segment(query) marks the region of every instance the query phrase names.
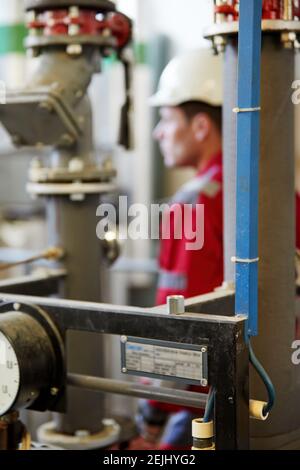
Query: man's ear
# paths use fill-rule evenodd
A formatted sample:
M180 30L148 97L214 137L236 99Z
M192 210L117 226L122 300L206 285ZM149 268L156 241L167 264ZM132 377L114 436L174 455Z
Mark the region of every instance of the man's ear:
M211 130L212 125L210 117L207 114L203 113L199 113L193 118L192 123L192 128L194 135L195 139L199 142L203 142L207 137Z

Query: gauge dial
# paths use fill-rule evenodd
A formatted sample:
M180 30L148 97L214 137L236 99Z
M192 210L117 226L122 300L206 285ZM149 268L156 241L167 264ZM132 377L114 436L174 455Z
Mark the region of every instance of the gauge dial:
M19 391L20 385L20 370L18 360L16 356L15 352L11 344L4 334L0 330L0 416L4 415L7 412L11 409L17 397Z

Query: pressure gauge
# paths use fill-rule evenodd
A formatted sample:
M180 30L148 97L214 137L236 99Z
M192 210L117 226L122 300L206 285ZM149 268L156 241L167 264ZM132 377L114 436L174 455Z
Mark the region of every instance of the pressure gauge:
M18 410L29 407L38 411L55 410L54 404L57 400L65 382L64 355L64 349L61 335L49 316L39 308L27 305L14 304L0 305L0 416L14 410Z
M0 416L6 414L8 410L10 410L14 403L18 394L20 385L20 370L18 360L15 352L12 345L2 332L0 330Z

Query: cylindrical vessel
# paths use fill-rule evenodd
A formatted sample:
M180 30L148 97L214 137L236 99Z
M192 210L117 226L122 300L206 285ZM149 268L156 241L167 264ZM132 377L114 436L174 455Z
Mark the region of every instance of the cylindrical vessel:
M294 79L294 51L285 49L280 44L280 38L276 35L265 34L263 38L262 57L262 89L261 104L262 110L260 172L259 218L259 336L252 341L256 355L268 373L275 386L276 392L276 404L266 422L251 422L252 448L271 449L287 447L300 448L300 411L298 405L300 371L291 362L291 345L295 338L295 277L294 264L295 242L295 200L294 177L294 109L291 99L291 85ZM226 228L225 239L226 281L234 281L234 270L230 266L229 261L235 250L235 206L233 202L236 184L235 171L235 145L230 138L225 136L224 155L225 212ZM225 85L227 90L237 90L236 77L233 71L237 69L237 44L233 41L227 48L225 55ZM229 93L225 100L224 115L229 117L226 123L226 135L235 136L235 121L232 115L232 107L236 104L233 94ZM251 372L250 397L257 400L266 400L266 390L256 372Z

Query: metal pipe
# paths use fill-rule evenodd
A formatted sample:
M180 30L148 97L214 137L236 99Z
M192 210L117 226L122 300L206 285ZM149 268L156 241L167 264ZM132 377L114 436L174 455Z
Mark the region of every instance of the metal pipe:
M262 46L261 125L260 193L259 198L259 291L258 300L259 322L259 336L252 341L256 355L270 375L276 390L277 399L276 404L268 420L264 424L251 421L252 435L251 448L270 449L280 448L293 442L293 448L299 448L300 439L298 398L299 394L299 370L291 363L291 345L295 338L295 278L294 269L295 235L294 146L294 110L291 98L290 86L294 79L294 51L280 47L280 36L264 33ZM235 190L235 148L228 137L225 149L224 160L226 168L225 177L225 219L233 220L233 226L227 224L227 238L225 258L227 262L227 281L232 280L229 262L235 251L235 204L231 204ZM228 89L236 90L236 77L232 70L237 70L237 40L232 39L226 49L225 58L225 81ZM254 371L250 381L251 396L263 400L266 396L265 388ZM233 94L225 103L224 114L230 116L235 105ZM227 121L227 133L231 132L235 125L235 116Z
M118 381L110 379L99 378L74 374L68 374L68 384L73 387L82 388L93 391L117 394L154 400L161 402L198 408L204 408L207 400L207 395L193 392L177 390L165 388L161 388L142 385L132 382Z
M95 234L96 220L96 209L99 202L99 195L86 195L83 201L73 202L67 197L51 197L47 199L47 212L48 230L50 237L49 243L56 241L67 249L66 258L64 264L68 274L63 285L61 296L65 298L98 302L102 299L107 291L105 284L105 265L102 261L102 247ZM89 429L91 433L101 430L101 422L105 414L104 406L99 398L95 399L92 393L69 389L68 394L68 413L64 415L57 415L56 420L58 431L66 433L73 433L79 429ZM85 373L100 377L104 375L104 351L103 338L93 334L70 331L68 335L67 348L68 370L78 373Z
M237 141L236 137L237 131L236 120L237 122L237 114L232 112L237 103L237 93L236 89L237 77L237 38L230 37L224 53L224 72L226 91L224 94L223 117L223 176L224 198L224 275L225 282L232 285L235 281L235 265L232 261L232 257L235 255L236 237L236 167Z

